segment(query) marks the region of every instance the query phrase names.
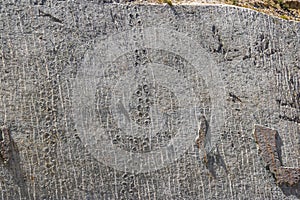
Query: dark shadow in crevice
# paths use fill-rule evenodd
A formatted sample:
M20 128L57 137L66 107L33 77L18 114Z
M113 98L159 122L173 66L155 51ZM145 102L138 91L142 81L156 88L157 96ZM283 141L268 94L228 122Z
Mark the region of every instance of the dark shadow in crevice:
M213 168L214 164L215 164L219 167L223 168L226 173L228 173L228 172L225 162L220 153L218 147L216 147L215 151L208 154L208 162L210 167L211 165L211 169L209 166L209 169L213 170L211 171L216 171Z
M285 195L290 196L292 195L296 197L296 198L300 198L300 182L298 182L298 183L292 186L286 185L287 184L281 185L280 184L280 188Z
M282 139L278 133L278 131L276 135L275 134L276 149L278 156L279 162L280 160L281 165L283 164L282 157L282 151L281 149L283 145L283 143Z
M25 174L23 169L21 165L21 161L20 157L19 150L11 135L11 132L10 127L3 127L5 126L1 127L0 133L2 136L2 132L5 131L9 138L9 142L6 144L9 144L5 147L8 148L9 159L5 162L1 163L6 170L8 171L12 178L12 179L16 185L20 188L21 195L27 199L31 199L32 197L29 192L28 189L25 179ZM2 137L1 137L3 142L4 138Z
M228 173L228 171L225 162L220 153L217 147L215 147L215 149L210 152L203 158L201 159L204 161L201 161L205 166L209 172L210 174L213 178L217 178L217 176L216 169L220 167L223 168L226 173Z

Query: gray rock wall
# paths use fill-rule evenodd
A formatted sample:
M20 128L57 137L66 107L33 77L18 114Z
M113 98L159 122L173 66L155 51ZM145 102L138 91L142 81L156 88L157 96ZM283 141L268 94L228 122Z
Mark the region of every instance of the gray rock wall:
M0 121L1 125L0 188L0 199L295 199L299 198L300 138L299 100L300 70L300 23L275 18L246 9L217 5L182 6L152 5L121 5L108 3L65 1L46 1L26 3L4 1L0 6ZM276 143L269 144L274 138L264 140L263 134L272 134L277 130ZM267 127L255 132L255 125ZM277 177L287 177L286 183Z

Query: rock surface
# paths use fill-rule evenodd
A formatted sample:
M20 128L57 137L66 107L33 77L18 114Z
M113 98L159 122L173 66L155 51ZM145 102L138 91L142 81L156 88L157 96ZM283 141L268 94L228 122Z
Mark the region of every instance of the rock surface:
M299 103L300 67L300 23L279 19L247 9L221 5L176 6L115 4L91 1L85 3L74 1L42 1L31 4L5 2L0 8L0 60L0 98L1 152L0 167L0 199L250 199L296 199L300 197L299 184L278 184L272 172L266 166L253 134L256 124L276 130L282 141L280 158L282 169L300 169ZM201 130L203 137L200 150L195 143Z

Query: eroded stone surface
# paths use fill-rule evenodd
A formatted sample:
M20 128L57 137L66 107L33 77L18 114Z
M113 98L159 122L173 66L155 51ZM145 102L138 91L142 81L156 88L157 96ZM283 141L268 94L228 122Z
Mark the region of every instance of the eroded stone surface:
M53 0L35 4L3 2L0 9L0 98L0 124L12 124L11 135L19 151L18 171L0 164L0 198L7 199L241 199L247 196L257 199L296 199L300 194L285 187L280 188L261 162L253 138L253 124L260 124L277 129L282 139L282 165L299 169L299 124L296 119L300 112L297 102L299 87L299 23L277 19L249 10L223 6L166 6L103 4L98 2L58 1ZM212 145L218 145L218 154L209 157L210 168L214 173L212 178L202 162L204 152L194 147L198 129L198 115L204 115L209 123Z

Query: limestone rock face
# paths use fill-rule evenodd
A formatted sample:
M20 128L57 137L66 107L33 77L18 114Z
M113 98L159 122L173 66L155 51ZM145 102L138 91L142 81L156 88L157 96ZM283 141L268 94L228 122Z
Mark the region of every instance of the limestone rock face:
M44 1L28 4L19 2L11 3L7 1L0 5L0 155L0 199L295 199L299 198L300 138L300 24L279 19L247 9L217 5L179 6L156 5L127 5L98 2L56 1Z

